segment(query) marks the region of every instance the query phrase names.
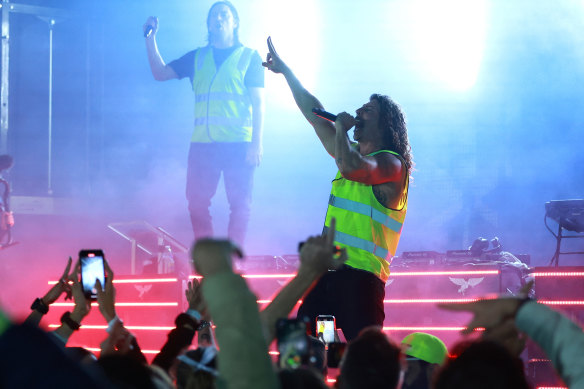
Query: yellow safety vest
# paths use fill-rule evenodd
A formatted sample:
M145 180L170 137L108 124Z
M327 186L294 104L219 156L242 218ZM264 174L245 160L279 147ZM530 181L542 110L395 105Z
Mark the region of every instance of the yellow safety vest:
M387 208L378 202L373 192L372 186L343 178L339 171L332 183L324 230L327 231L332 217L336 217L336 225L335 244L347 249L348 259L346 264L354 268L365 270L373 273L385 282L389 276L389 266L394 255L395 255L407 209L408 180L404 188L398 209L394 210ZM396 152L385 150L381 150L368 155L371 156L384 151L399 156Z
M252 136L252 110L251 101L244 83L245 74L249 66L253 51L243 46L236 48L225 60L217 70L215 63L212 47L206 46L197 50L195 56L195 69L193 81L193 90L195 94L195 116L194 131L190 142L208 143L215 142L251 142Z

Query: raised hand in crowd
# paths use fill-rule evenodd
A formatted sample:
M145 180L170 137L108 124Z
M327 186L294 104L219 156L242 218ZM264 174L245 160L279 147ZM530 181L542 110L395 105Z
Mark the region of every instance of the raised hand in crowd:
M195 333L199 332L198 347L214 345L213 337L210 331L210 324L206 306L202 296L200 283L196 278L189 282L185 290L185 294L189 307L187 311L178 315L174 322L176 326L168 335L167 340L159 352L153 360L152 365L158 366L169 375L172 375L171 367L175 364L176 358L186 350L192 343ZM204 332L205 336L200 335Z
M194 246L192 253L193 264L197 273L204 277L207 277L223 273L233 273L232 262L232 254L242 259L243 255L242 250L234 243L228 240L218 240L205 238L197 241Z
M116 320L111 327L108 327L108 337L100 343L101 351L100 357L112 354L126 354L133 350L134 336L126 329L121 321Z
M36 325L40 323L42 316L48 313L50 305L54 303L64 293L66 294L65 299L71 299L72 295L71 287L69 284L69 274L73 258L69 257L66 267L62 275L56 284L52 286L46 294L41 298L37 298L33 303L31 307L31 312L25 321L26 323Z
M187 287L185 290L185 296L187 300L189 308L188 309L197 313L200 314L200 318L204 319L208 318L208 314L206 305L202 297L202 294L200 282L198 279L194 278L193 280L188 282Z
M337 269L344 264L348 257L345 249L340 249L334 246L334 240L336 229L336 221L333 217L327 235L316 236L310 237L300 245L300 265L296 276L281 289L268 306L264 308L260 314L264 328L264 333L269 344L274 339L276 322L279 318L283 318L288 316L298 301L304 297L320 277L329 270Z
M97 300L100 311L105 320L109 323L117 317L115 306L115 296L116 292L113 285L114 273L105 259L104 260L104 265L106 278L105 279L105 285L102 286L100 280L98 279L95 286L97 291Z
M469 311L474 314L473 318L462 332L466 335L471 333L478 329L485 328L481 335L483 339L496 341L506 347L512 355L519 356L525 347L526 339L525 335L519 331L515 323L515 317L519 308L526 300L527 295L533 285L532 281L523 287L517 296L507 296L495 299L484 299L467 303L457 303L439 304L439 308L455 311Z
M198 345L200 347L214 346L215 344L214 336L212 330L211 319L205 302L202 295L201 281L195 278L191 281L189 281L185 293L189 306L187 313L197 319L199 323L197 327L198 335L197 333Z
M348 258L345 248L341 249L335 246L334 242L336 230L336 219L332 218L330 227L326 235L322 235L310 237L302 245L300 249L300 265L297 273L307 273L316 277L320 277L329 270L335 270L342 266Z
M101 355L106 355L114 353L126 355L141 363L146 363L146 359L142 353L137 341L136 337L125 328L122 320L117 316L115 308L115 301L116 291L113 284L114 276L114 272L104 258L105 277L105 286L102 286L98 279L95 286L97 291L97 301L100 312L108 324L107 330L108 336L101 344Z
M217 341L220 348L218 355L220 362L218 366L219 378L226 387L251 388L257 389L278 387L277 378L274 371L263 332L257 305L257 298L249 289L245 281L241 276L234 273L232 267L232 256L244 257L242 251L233 243L227 240L201 239L196 242L191 253L196 271L205 278L202 285L203 296L216 326Z
M62 315L61 320L62 325L53 332L57 336L66 344L73 332L79 329L82 321L89 313L91 309L90 301L86 298L79 280L79 275L81 266L79 261L76 263L73 273L67 278L72 282L70 286L74 302L74 308L72 312L66 312Z

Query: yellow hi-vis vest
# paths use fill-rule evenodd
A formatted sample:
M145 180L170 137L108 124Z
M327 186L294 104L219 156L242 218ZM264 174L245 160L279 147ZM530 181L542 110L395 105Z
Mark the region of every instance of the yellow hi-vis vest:
M251 101L244 83L245 74L249 66L253 51L243 46L236 48L225 60L217 70L211 45L197 49L195 56L195 69L193 81L193 90L195 94L195 116L194 131L190 142L208 143L215 142L251 142L252 136L252 110Z
M379 203L374 194L372 186L343 178L339 171L333 181L326 217L324 232L328 230L332 217L336 217L336 225L335 244L347 249L348 257L346 265L374 273L383 281L387 281L389 274L389 266L394 255L395 255L407 209L408 176L406 172L406 184L397 209L389 209ZM381 150L368 155L370 156L383 152L388 152L401 158L397 153L386 150Z

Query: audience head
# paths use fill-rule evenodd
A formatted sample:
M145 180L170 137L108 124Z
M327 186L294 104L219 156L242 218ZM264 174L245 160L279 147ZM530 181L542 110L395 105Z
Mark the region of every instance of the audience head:
M447 362L438 372L434 384L435 389L491 388L506 389L529 389L521 360L511 355L505 347L496 342L487 340L478 340L471 342L465 342L466 348L459 344L453 348L461 353Z
M217 368L216 361L217 349L212 346L207 347L200 347L195 350L191 350L182 355L177 358L179 362L176 371L176 383L178 389L215 389L215 379L217 375Z
M153 374L149 367L126 355L118 354L109 354L98 359L98 364L102 369L106 376L116 388L125 389L156 389L157 387L153 381Z
M407 366L402 389L425 389L430 387L434 371L440 364L442 364L448 355L447 349L444 343L438 338L432 335L418 332L407 335L401 342L402 350L406 356Z
M91 364L97 361L97 357L90 351L82 347L66 347L65 352L74 360L82 364Z
M375 327L368 327L361 332L358 337L348 343L340 368L340 374L337 381L339 389L351 389L366 388L371 389L384 388L399 388L401 375L401 348L394 343L382 332L381 328Z

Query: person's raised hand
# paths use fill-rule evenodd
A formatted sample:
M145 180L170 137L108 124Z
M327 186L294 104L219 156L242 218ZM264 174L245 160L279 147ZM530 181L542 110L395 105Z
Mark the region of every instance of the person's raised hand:
M309 272L319 276L329 270L333 270L338 268L348 260L346 249L340 249L334 245L334 241L336 230L336 219L332 217L326 236L316 236L308 238L302 245L300 252L300 263L299 272Z
M528 292L533 285L533 282L528 282L521 290L518 296L514 297L504 297L492 299L486 299L465 303L450 303L438 304L438 308L454 311L465 311L473 313L473 319L462 332L468 334L479 328L484 328L487 332L502 324L509 318L514 318L521 304L523 297L526 297Z
M133 348L132 343L133 343L134 335L132 334L126 329L121 321L116 321L113 325L106 339L100 343L101 352L100 357L110 354L118 353L123 354L130 352Z
M232 256L235 255L241 258L243 254L242 250L235 244L228 240L220 240L208 238L204 238L197 241L192 249L191 254L196 272L204 277L226 272L232 272Z
M267 40L268 49L268 53L266 57L266 61L262 63L263 66L275 73L283 73L287 69L286 65L277 53L274 47L270 36Z
M71 318L79 324L83 318L88 315L91 309L90 301L86 298L81 284L79 280L79 275L81 266L79 261L76 263L73 273L68 277L72 281L71 288L72 294L75 305L73 310L71 313Z
M194 278L193 280L188 282L187 288L185 291L185 295L189 305L189 309L195 310L200 313L203 318L207 318L207 309L205 301L204 303L201 287L201 283L198 279Z
M519 357L525 348L527 336L519 331L515 324L515 320L514 317L509 317L497 326L485 330L482 335L482 339L492 340L497 342L504 346L513 355Z
M69 284L69 274L71 267L73 258L69 257L66 267L62 275L56 284L46 293L42 299L43 303L48 306L55 302L61 295L61 294L66 293L65 299L72 299L72 294L71 287Z
M158 30L159 22L158 23L158 18L154 16L150 16L146 21L143 26L143 33L146 34L147 28L151 26L152 30L151 32L147 37L147 38L152 37L154 37Z
M97 300L100 311L105 319L108 323L116 317L115 304L115 289L113 285L114 274L112 270L106 260L104 258L104 266L106 275L105 286L102 286L98 278L95 286L97 291Z
M480 328L484 328L488 330L495 328L509 318L514 316L520 304L520 299L514 298L499 298L495 299L488 299L465 303L450 303L438 304L439 308L452 311L464 311L473 313L473 318L462 332L464 334L469 334Z

